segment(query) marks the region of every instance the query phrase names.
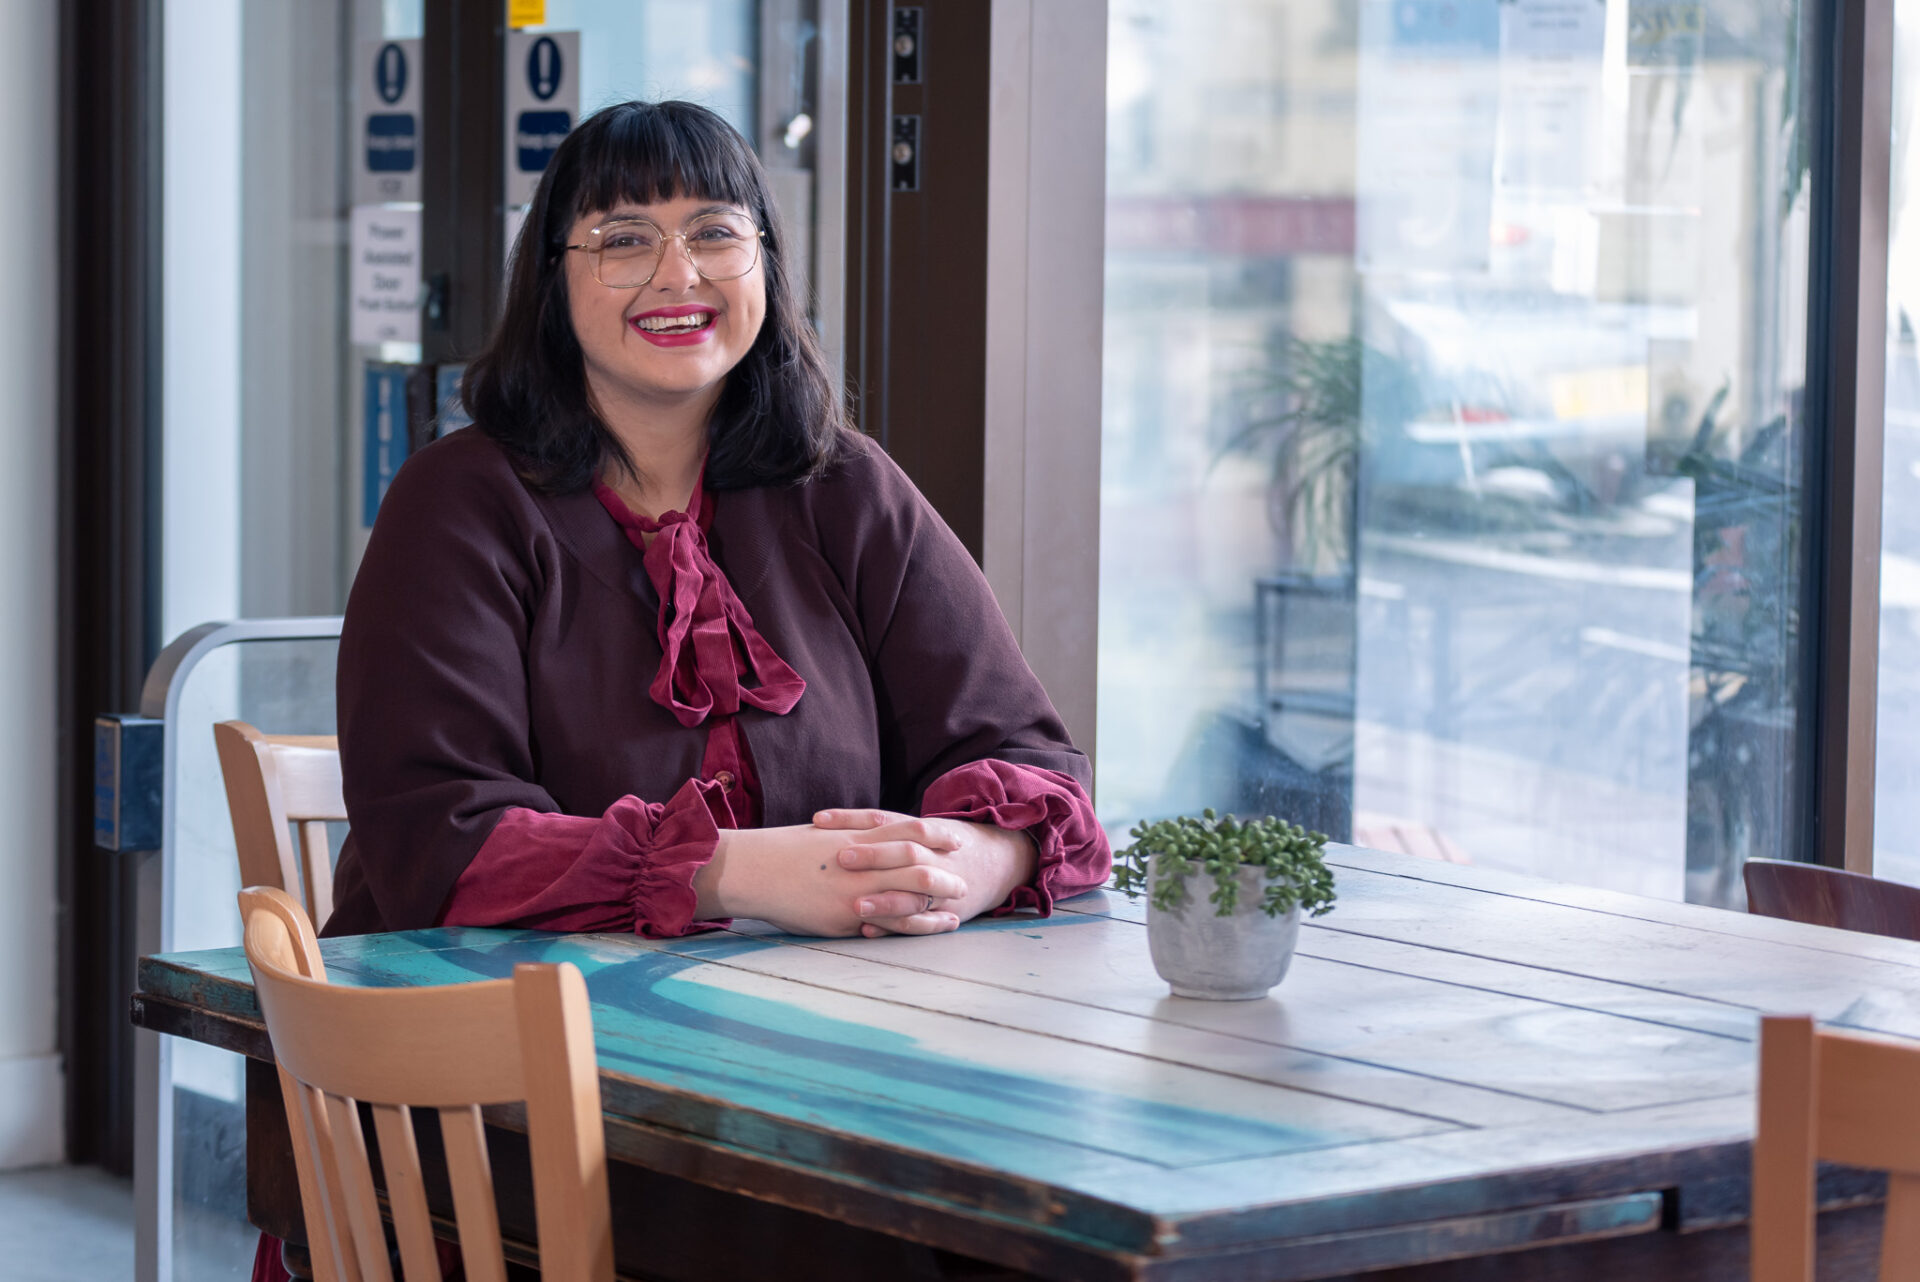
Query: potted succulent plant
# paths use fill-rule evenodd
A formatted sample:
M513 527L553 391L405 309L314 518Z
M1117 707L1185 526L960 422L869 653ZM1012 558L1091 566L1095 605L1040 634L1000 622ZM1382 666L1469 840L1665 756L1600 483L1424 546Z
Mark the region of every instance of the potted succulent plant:
M1208 809L1199 817L1183 816L1133 827L1134 842L1115 858L1114 885L1133 899L1146 892L1149 945L1155 968L1176 996L1224 1000L1260 998L1283 978L1294 952L1302 911L1317 917L1332 909L1335 896L1333 877L1324 860L1325 836L1273 817L1241 820Z

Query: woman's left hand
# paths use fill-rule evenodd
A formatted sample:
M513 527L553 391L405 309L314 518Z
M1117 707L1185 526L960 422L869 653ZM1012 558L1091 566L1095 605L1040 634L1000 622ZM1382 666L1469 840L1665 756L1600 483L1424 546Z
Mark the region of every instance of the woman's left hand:
M859 831L838 854L840 865L847 870L893 869L926 862L948 867L967 883L966 897L927 904L927 896L888 891L867 897L859 907L863 936L873 937L901 931L906 919L930 911L953 912L962 922L1004 904L1015 888L1032 880L1038 857L1033 841L1026 833L963 820L921 818L879 809L827 809L812 816L816 829Z

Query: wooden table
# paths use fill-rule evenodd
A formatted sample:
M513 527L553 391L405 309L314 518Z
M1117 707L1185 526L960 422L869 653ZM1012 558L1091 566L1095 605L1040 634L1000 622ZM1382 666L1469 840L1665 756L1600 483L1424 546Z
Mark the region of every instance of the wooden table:
M1053 919L1009 918L938 937L822 942L741 931L677 941L452 929L324 942L333 980L376 987L504 976L518 960L572 960L592 991L611 1157L646 1178L747 1194L801 1225L834 1221L921 1245L876 1276L941 1276L926 1246L1055 1279L1719 1278L1744 1279L1756 1011L1807 1011L1842 1026L1920 1037L1920 946L1341 846L1338 909L1305 930L1291 973L1269 999L1234 1004L1172 999L1149 965L1141 907L1105 891L1067 903ZM658 1191L622 1195L615 1173L623 1271L671 1274L855 1277L855 1257L814 1259L782 1233ZM241 954L228 950L144 959L135 1021L261 1057L268 1049ZM1823 1172L1822 1277L1872 1277L1882 1182L1864 1172Z

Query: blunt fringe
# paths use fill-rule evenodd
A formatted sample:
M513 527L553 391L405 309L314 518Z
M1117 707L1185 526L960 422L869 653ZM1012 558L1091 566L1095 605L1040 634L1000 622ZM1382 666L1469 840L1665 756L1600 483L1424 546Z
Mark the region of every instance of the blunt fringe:
M528 483L549 493L586 490L609 464L634 471L634 462L592 408L579 344L572 327L564 259L568 233L579 218L627 203L650 204L683 196L738 205L765 231L762 253L767 299L765 319L755 342L728 376L710 423L706 484L716 490L793 482L820 474L841 456L845 414L795 285L782 223L770 197L764 170L746 140L717 114L693 103L671 101L618 103L592 114L567 136L548 165L514 248L502 314L482 352L468 364L461 391L474 425L507 448Z

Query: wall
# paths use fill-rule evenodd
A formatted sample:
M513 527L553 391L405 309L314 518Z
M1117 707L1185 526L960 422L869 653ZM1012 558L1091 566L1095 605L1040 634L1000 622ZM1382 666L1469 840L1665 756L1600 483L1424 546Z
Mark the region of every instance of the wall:
M0 1012L0 1169L54 1162L62 1157L63 1078L56 1048L55 781L56 472L57 262L51 240L57 225L57 7L37 0L0 0L0 115L9 125L0 135L0 173L7 175L8 198L0 203L0 243L10 247L5 291L0 291L0 621L0 813L7 817L5 840L0 842Z

